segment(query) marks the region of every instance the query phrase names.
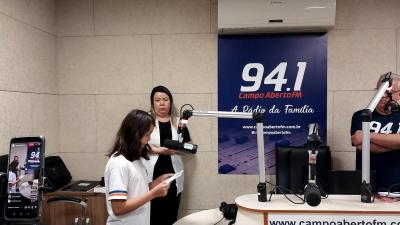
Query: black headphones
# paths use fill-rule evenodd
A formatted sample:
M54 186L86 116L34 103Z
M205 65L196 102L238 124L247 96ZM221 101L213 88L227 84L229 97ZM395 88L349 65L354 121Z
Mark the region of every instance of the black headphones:
M235 223L238 207L234 204L228 204L225 202L221 202L219 209L222 213L224 218L231 221L229 224L230 225Z

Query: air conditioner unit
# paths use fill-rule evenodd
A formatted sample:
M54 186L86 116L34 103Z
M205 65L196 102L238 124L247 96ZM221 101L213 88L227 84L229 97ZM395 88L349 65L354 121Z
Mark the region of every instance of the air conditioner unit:
M218 30L219 34L235 34L258 33L277 33L300 32L323 32L327 31L335 25L336 0L218 0Z

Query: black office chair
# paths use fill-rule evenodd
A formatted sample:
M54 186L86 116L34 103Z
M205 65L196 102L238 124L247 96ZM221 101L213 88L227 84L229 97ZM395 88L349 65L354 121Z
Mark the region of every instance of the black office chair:
M308 179L308 149L303 146L290 146L288 147L278 147L275 149L276 153L276 184L281 187L291 190L294 194L302 194L307 183ZM318 152L317 159L317 181L321 186L324 191L327 189L329 172L331 171L331 155L329 146L321 146ZM277 189L277 193L283 193L282 190Z

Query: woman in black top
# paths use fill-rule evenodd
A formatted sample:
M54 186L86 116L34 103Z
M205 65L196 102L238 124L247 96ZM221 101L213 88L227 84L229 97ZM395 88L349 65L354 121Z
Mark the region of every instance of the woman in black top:
M173 105L173 98L171 93L165 86L158 86L152 89L150 98L151 102L151 112L156 122L156 126L153 131L150 142L151 149L150 160L144 162L146 168L149 176L154 179L165 173L176 173L183 170L183 163L178 151L164 147L164 141L167 139L174 140L178 140L177 127L177 115L175 107ZM171 183L167 196L152 200L151 205L151 225L170 225L177 221L178 212L180 201L181 193L183 189L183 175L172 182ZM188 131L184 128L183 132L184 142L190 142L190 136Z

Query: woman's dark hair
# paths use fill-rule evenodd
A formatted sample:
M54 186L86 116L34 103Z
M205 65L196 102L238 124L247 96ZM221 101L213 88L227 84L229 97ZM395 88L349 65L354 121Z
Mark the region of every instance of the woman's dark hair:
M138 160L141 157L148 159L147 153L149 148L146 144L145 149L147 150L141 149L141 139L150 129L152 125L155 126L155 121L151 115L144 111L135 109L128 113L128 114L123 120L115 139L113 146L107 155L110 157L116 152L115 156L122 155L130 161Z
M178 116L176 108L175 108L172 95L168 88L164 87L166 86L159 85L159 86L154 87L151 92L150 99L151 109L150 111L153 118L156 118L153 101L154 101L154 96L156 92L159 92L167 94L170 100L170 105L169 116L170 114L172 124L175 125L176 121L176 117Z

